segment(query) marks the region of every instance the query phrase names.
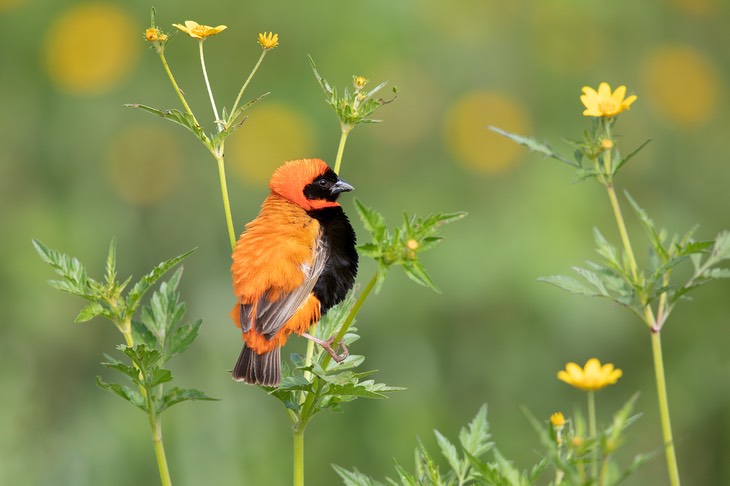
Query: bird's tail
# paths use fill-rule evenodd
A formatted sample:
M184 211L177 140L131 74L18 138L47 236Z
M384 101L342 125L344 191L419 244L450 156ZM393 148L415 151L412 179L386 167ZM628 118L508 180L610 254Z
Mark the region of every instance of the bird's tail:
M233 379L237 381L243 381L250 384L256 384L264 386L278 386L281 380L281 375L280 346L268 352L259 355L255 351L244 344L241 352L232 372Z

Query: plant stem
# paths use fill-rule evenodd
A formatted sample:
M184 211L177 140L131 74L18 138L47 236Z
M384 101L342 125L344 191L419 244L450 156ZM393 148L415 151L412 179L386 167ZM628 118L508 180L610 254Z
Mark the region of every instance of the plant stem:
M236 110L238 106L244 92L254 75L257 71L265 56L268 50L264 48L257 62L240 90L229 115L229 120L225 120L227 124L233 122L233 117Z
M158 416L155 413L151 399L144 386L138 385L141 395L144 397L149 418L152 434L153 444L162 486L171 486L172 484L162 437L161 423ZM134 347L134 340L131 331L131 322L125 321L120 329L124 336L127 347Z
M676 454L674 446L669 409L665 375L660 335L660 327L666 317L664 310L666 303L666 297L662 296L660 300L659 314L663 321L658 323L649 304L644 306L644 321L651 331L652 349L663 439L664 443L669 477L671 486L679 486L680 482ZM634 280L636 281L638 276L638 269L628 236L619 204L613 185L610 181L606 186L615 216Z
M592 440L597 441L596 409L595 404L595 391L590 389L587 393L588 405L589 433ZM591 469L593 480L597 479L598 471L598 450L596 446L592 447Z
M195 124L199 126L199 124L186 100L184 95L182 91L179 87L170 69L163 51L159 51L159 56L167 75L170 80L173 87L178 96L186 111L192 118Z
M670 483L673 486L680 486L680 481L671 425L666 384L663 361L660 332L656 331L651 334L652 345L658 397L661 423Z
M171 486L172 484L167 462L166 455L162 438L161 424L159 421L159 417L156 417L150 410L150 423L152 428L154 449L157 460L160 477L162 486Z
M606 188L613 210L624 249L628 257L633 279L636 281L638 274L638 268L624 221L618 199L612 182L606 183Z
M222 196L224 208L227 227L232 251L235 249L236 241L236 236L233 224L226 179L225 172L225 165L223 155L216 155L215 157L217 162Z
M340 168L346 142L349 134L352 129L352 125L342 125L341 136L339 143L335 164L334 171L336 174L340 174Z
M378 273L376 273L371 279L350 311L346 319L332 343L336 345L342 341L347 331L354 321L355 318L363 304L374 287L377 280ZM326 370L328 365L331 361L332 358L328 353L323 359L321 364L323 369Z
M210 85L205 64L203 44L204 40L199 40L199 51L201 63L201 67L209 96L212 108L214 113L216 126L217 126L218 132L222 131L223 127L220 120L212 91Z
M293 433L293 486L304 486L304 429L298 430L295 429Z
M302 486L304 483L303 471L304 465L304 433L308 424L314 413L314 407L324 386L323 381L315 377L313 390L306 395L306 399L302 401L298 419L294 421L292 429L293 433L294 456L293 460L294 486ZM334 345L341 342L345 334L353 322L355 317L374 287L377 280L377 272L369 282L353 306L345 320L333 343ZM322 360L322 367L325 371L328 365L331 361L331 357L328 353Z

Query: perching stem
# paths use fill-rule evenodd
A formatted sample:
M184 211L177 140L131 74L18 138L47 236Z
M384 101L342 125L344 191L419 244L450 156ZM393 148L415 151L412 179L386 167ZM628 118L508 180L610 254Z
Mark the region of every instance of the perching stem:
M220 120L212 91L207 73L205 62L203 44L205 39L201 39L199 42L199 49L201 65L202 70L205 82L214 114L218 132L222 131L223 127Z
M257 62L240 90L229 115L229 120L226 120L226 124L233 122L233 117L235 113L243 94L254 75L258 69L264 58L268 50L264 48Z
M226 180L224 159L222 155L216 157L218 168L221 190L227 227L232 251L235 249L236 241L236 236L233 224Z

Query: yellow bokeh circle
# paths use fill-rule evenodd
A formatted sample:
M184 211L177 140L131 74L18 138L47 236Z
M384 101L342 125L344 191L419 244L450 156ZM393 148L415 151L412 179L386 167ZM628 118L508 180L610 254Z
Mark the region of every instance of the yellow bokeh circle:
M703 53L685 46L674 45L661 47L651 52L645 62L642 77L644 86L642 90L646 95L649 106L662 117L684 128L700 126L710 120L715 113L720 93L720 81L716 67Z
M456 101L446 115L444 127L445 142L452 155L458 162L471 169L486 173L498 173L511 167L523 151L517 144L491 131L487 127L491 125L516 133L525 134L531 131L530 117L520 102L503 93L492 91L475 91L466 94Z
M312 152L315 145L313 131L307 119L289 106L264 100L250 111L250 115L241 128L229 138L226 147L227 164L234 176L247 183L256 186L267 183L274 170L284 162L292 159L320 157Z
M129 15L117 5L106 3L89 3L72 7L60 15L51 25L46 35L43 50L43 62L52 82L62 89L74 93L99 93L111 88L130 72L139 55L136 44L140 39L140 33Z
M179 179L181 154L175 139L163 129L155 125L136 125L119 132L110 145L106 160L108 181L113 191L126 201L138 205L150 205L158 202L168 195Z

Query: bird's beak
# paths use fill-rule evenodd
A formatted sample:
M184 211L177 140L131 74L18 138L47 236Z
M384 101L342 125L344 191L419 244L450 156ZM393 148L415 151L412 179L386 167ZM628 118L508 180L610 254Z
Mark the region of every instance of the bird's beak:
M337 182L331 187L331 194L334 195L338 194L342 192L347 192L351 191L355 188L343 180L338 178Z

